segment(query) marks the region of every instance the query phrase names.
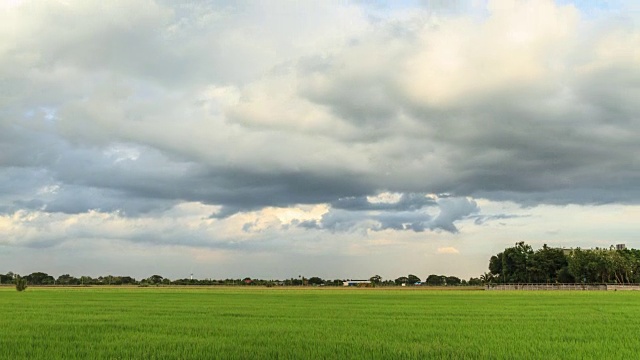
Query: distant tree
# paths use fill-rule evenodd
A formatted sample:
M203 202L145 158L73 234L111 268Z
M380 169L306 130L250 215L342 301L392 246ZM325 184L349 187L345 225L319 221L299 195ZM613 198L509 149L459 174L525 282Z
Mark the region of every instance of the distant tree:
M88 286L89 285L96 285L96 280L89 276L81 276L80 279L80 285Z
M446 277L442 275L438 275L432 274L427 277L427 278L425 282L429 285L432 286L441 286L445 285Z
M368 280L370 280L372 284L378 285L382 283L382 277L379 275L374 275Z
M9 273L5 275L1 274L0 275L0 285L3 284L8 284L12 283L14 279L13 274L14 273Z
M308 279L308 284L313 285L320 285L324 284L324 280L319 277L312 277Z
M28 282L26 283L28 283L32 285L53 285L55 280L53 277L45 273L41 272L35 272L23 278Z
M461 285L461 279L457 277L453 276L448 276L445 278L445 282L447 286L457 286Z
M57 285L76 285L80 284L80 279L78 279L68 274L62 274L64 275L60 275L56 281Z
M172 280L171 284L176 285L188 285L189 283L189 279L177 279L173 281Z
M124 285L135 284L137 283L136 279L129 276L121 276L120 279L122 284Z
M148 283L151 284L158 284L162 283L163 277L159 275L151 275L147 280Z
M477 278L471 277L467 282L468 285L471 286L480 286L483 284L483 280L480 279L482 278Z
M408 283L409 280L408 277L404 276L398 278L396 278L395 281L394 281L396 285L399 285Z
M415 275L411 274L410 273L407 277L408 283L412 285L417 284L415 283L421 282L421 279Z
M112 275L108 275L103 277L102 278L101 284L102 283L106 285L115 285L118 280L120 280L116 277Z

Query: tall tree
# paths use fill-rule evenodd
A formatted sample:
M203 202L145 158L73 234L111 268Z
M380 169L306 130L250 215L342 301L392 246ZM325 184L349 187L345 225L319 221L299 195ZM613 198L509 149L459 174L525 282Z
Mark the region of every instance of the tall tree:
M504 274L502 266L503 260L503 253L501 252L495 255L490 258L489 266L490 274L492 275L496 282L504 282L506 279L506 274Z
M528 272L532 282L539 283L553 283L558 282L558 274L560 270L568 265L567 259L562 249L548 247L545 243L542 248L537 250L531 257Z
M596 251L588 250L583 250L579 248L572 250L569 260L569 271L577 282L592 283L600 282L600 275L602 268L600 258Z
M521 283L530 282L530 275L528 267L533 251L530 245L528 245L523 242L517 242L514 247L507 248L503 253L502 260L502 267L503 277L506 282L517 283Z
M480 280L482 284L486 284L493 283L495 279L494 275L490 272L488 273L486 272L480 276L479 280ZM468 282L471 283L471 280Z

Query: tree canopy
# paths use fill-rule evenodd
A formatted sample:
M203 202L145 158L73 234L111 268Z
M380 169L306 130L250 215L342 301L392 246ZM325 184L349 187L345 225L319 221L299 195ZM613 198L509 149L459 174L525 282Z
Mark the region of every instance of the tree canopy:
M640 250L632 249L599 249L568 249L552 248L546 245L535 251L528 245L523 242L518 242L512 247L507 248L489 259L489 272L480 277L486 282L501 283L571 283L575 282L584 283L640 283Z

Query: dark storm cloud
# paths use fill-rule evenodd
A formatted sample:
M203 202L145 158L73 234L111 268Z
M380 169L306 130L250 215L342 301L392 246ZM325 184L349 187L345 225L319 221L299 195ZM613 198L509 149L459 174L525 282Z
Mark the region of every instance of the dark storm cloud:
M6 171L6 177L14 182L3 182L7 194L18 195L18 188L23 188L22 193L7 209L25 208L74 214L91 210L112 211L121 210L125 216L133 216L158 210L165 210L180 201L193 201L216 205L223 205L222 210L213 216L217 218L224 218L238 212L259 209L266 206L278 206L285 207L292 204L309 204L324 203L343 196L368 193L374 191L369 183L356 181L345 183L336 178L321 174L291 173L270 173L254 172L249 169L228 168L220 167L213 168L190 162L171 160L152 149L138 148L139 156L135 159L115 159L95 149L75 148L59 154L56 162L47 169L28 167L21 170ZM53 184L57 187L54 191L39 193L42 189Z
M370 202L366 196L341 198L336 201L331 202L332 208L354 211L363 210L384 210L407 211L415 211L427 206L434 206L438 204L435 199L424 194L414 193L406 193L401 195L398 201L394 202Z
M119 212L126 216L136 216L156 211L161 211L170 209L178 200L172 200L144 197L138 197L122 192L105 189L71 186L66 186L59 190L55 198L51 201L43 204L42 210L49 212L60 212L68 214L77 214L86 212L90 210L105 212Z
M389 230L410 230L416 232L422 232L428 230L442 230L453 233L459 232L455 222L466 218L479 211L476 201L465 198L445 197L437 199L431 199L427 202L422 199L429 199L423 195L416 194L402 195L400 201L382 206L371 206L380 204L350 202L347 207L334 207L324 214L320 220L310 220L299 222L296 226L307 229L323 229L340 232L354 231L370 229L376 231ZM437 207L439 212L433 215L421 210L425 205ZM415 201L405 200L411 198Z

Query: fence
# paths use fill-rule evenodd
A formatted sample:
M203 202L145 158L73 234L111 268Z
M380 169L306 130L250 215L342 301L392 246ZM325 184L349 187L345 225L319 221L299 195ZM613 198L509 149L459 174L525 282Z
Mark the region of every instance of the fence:
M607 290L611 290L616 291L621 290L625 291L630 290L640 291L640 285L636 284L616 285L611 284L607 285Z
M539 291L568 290L591 291L622 290L640 290L640 285L618 285L596 284L490 284L485 286L485 290L535 290Z

